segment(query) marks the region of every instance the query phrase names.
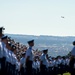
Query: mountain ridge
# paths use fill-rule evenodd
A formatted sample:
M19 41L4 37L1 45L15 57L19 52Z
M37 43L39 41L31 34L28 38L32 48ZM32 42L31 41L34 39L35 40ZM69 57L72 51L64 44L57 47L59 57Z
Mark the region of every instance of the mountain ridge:
M46 35L42 36L28 35L22 35L18 34L20 35L14 34L4 34L10 37L12 38L10 39L13 39L17 42L19 42L23 44L27 45L27 41L34 39L35 41L35 49L39 48L37 49L41 50L46 49L48 48L49 50L49 54L52 56L65 55L66 55L71 51L73 46L72 43L75 39L75 37L74 36L70 37L72 36L68 37L64 37L54 36L44 36Z

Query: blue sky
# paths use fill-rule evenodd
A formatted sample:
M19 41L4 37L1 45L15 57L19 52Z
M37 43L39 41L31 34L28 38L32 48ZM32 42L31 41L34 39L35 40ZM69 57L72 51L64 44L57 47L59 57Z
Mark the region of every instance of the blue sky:
M47 35L62 36L75 36L75 0L0 0L0 26L4 26L6 28L5 33L21 34L36 35ZM66 18L61 18L61 16L63 16Z

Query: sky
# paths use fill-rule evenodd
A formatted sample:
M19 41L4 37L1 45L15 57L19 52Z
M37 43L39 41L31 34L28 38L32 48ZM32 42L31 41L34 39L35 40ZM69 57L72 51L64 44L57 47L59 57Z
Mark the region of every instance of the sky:
M0 26L4 26L6 28L4 32L6 33L15 34L20 34L35 35L46 35L61 36L75 36L75 0L0 0ZM61 16L64 16L64 18L61 18Z

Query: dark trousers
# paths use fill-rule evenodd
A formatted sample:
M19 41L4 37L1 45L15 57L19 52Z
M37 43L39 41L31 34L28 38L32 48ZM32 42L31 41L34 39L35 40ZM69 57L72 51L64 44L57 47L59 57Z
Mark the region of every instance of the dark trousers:
M11 65L11 75L15 75L16 73L16 66L15 65Z
M70 71L71 75L75 75L74 62L75 64L75 58L72 58L70 61Z
M20 71L21 75L25 75L25 69L22 67Z
M0 59L1 63L1 74L4 75L6 74L6 69L5 71L6 65L6 58L4 57Z
M0 75L1 75L1 66L2 62L1 61L1 57L0 60Z
M6 62L6 66L5 70L6 68L6 73L7 75L11 75L11 64L8 62Z
M42 64L40 67L41 71L41 75L48 75L47 71L46 66Z
M37 73L36 69L33 68L33 75L37 75Z
M53 69L52 68L54 67L49 67L48 70L49 68L48 73L48 75L53 75Z
M32 61L28 61L26 64L26 74L28 75L32 75Z
M5 71L6 69L6 74L9 75L9 64L10 63L6 62L6 66Z

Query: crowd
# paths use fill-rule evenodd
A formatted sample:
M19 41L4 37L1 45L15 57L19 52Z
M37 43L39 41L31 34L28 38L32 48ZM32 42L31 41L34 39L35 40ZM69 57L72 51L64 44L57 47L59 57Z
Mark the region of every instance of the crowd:
M31 40L27 42L29 46L28 48L24 45L18 42L15 42L15 40L5 35L3 32L5 29L6 28L0 27L0 75L56 75L60 74L63 75L63 73L68 72L69 72L72 74L70 75L74 75L75 67L75 47L73 48L72 53L71 51L71 56L65 56L61 57L61 56L54 57L48 56L48 49L45 49L41 51L35 50L32 48L34 45L34 40ZM75 41L74 43L73 41L73 45L75 46Z

